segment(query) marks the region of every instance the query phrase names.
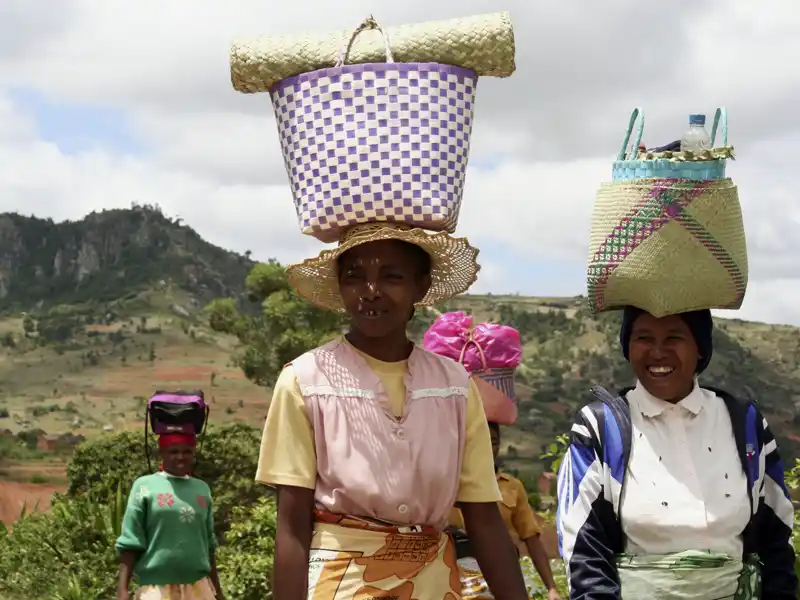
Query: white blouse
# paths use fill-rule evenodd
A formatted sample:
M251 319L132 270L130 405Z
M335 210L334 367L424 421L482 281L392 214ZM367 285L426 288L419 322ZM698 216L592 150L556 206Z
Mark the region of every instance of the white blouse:
M700 389L696 382L694 389L685 399L674 405L654 397L640 384L626 395L631 408L632 432L631 455L620 505L623 530L626 537L626 552L633 554L665 554L690 550L711 550L740 558L743 552L742 533L751 516L746 479L736 447L730 417L723 400L711 391Z

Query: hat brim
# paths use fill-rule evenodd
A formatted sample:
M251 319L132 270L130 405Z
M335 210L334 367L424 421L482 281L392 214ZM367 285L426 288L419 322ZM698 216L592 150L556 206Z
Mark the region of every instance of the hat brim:
M337 258L356 246L384 240L397 240L417 245L431 256L431 285L427 293L417 306L430 306L464 292L476 281L480 266L477 262L478 249L470 245L466 238L456 238L445 232L431 232L417 228L401 229L389 226L374 226L359 234L347 237L334 249L323 250L318 256L287 268L288 280L298 293L318 307L338 312L345 312L339 291Z

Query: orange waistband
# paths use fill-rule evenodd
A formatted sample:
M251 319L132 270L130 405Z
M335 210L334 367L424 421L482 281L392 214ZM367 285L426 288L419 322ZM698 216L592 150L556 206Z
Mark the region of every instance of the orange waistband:
M368 517L335 514L322 509L314 509L314 517L316 522L331 524L357 529L361 529L387 533L416 534L429 536L441 534L441 530L433 526L425 525L405 525L395 524Z

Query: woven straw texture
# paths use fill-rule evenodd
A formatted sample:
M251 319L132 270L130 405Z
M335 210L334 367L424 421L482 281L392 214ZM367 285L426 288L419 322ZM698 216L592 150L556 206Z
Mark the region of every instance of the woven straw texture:
M510 16L506 11L449 20L403 25L386 29L397 63L429 62L452 65L471 70L480 76L508 77L515 71L515 40ZM233 86L237 91L248 93L266 92L286 77L334 66L341 46L347 43L353 30L343 30L331 33L265 37L251 41L235 41L230 48L231 77ZM384 45L381 35L374 30L361 35L352 46L349 63L356 64L384 62Z
M481 395L487 420L502 425L513 425L516 421L518 413L514 382L515 368L496 368L473 371L471 375Z
M635 108L632 113L626 134L616 160L612 167L612 181L629 181L639 179L682 179L696 181L718 180L725 179L726 159L734 157L733 148L727 145L727 111L723 108L717 109L714 120L711 135L712 149L695 154L691 152L639 152L644 129L644 111L640 108ZM720 147L716 146L718 132L720 139ZM633 133L633 142L629 144Z
M394 64L349 65L317 71L284 80L272 93L281 146L301 231L325 242L337 241L344 229L357 224L379 221L394 221L434 230L454 231L457 223L468 161L477 77L468 70L439 64Z
M626 181L638 179L682 179L696 181L701 181L725 179L727 158L733 158L733 149L729 147L710 150L696 156L691 153L671 152L663 152L659 153L649 152L640 153L638 158L634 160L615 161L612 168L612 181Z
M341 254L356 246L377 241L394 239L414 244L426 251L432 258L431 287L418 306L430 306L464 292L476 281L480 267L477 262L478 250L470 245L466 238L455 238L444 232L431 232L401 224L381 223L371 223L353 227L344 234L337 248L322 251L319 256L287 268L287 277L299 295L309 300L316 306L338 312L344 312L339 290L336 260Z
M745 236L737 189L730 179L701 182L666 180L645 180L603 184L597 194L593 216L587 276L589 303L595 313L634 305L658 317L704 308L738 309L742 304L748 280L748 266Z

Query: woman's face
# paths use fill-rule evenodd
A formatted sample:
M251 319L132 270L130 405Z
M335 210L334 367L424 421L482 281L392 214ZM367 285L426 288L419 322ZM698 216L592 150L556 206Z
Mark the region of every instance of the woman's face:
M629 347L629 360L636 376L648 392L660 399L671 402L678 402L687 396L693 388L696 369L699 357L697 345L687 324L677 315L668 316L659 319L647 313L642 313L633 324Z
M430 285L430 276L423 273L418 255L407 244L394 240L382 240L354 247L343 255L339 263L339 287L344 306L351 318L354 327L368 338L380 338L405 329L415 303L419 302L425 295Z
M165 471L173 475L180 476L184 476L190 473L194 464L195 450L194 446L186 444L173 444L161 450L161 455L163 467Z

